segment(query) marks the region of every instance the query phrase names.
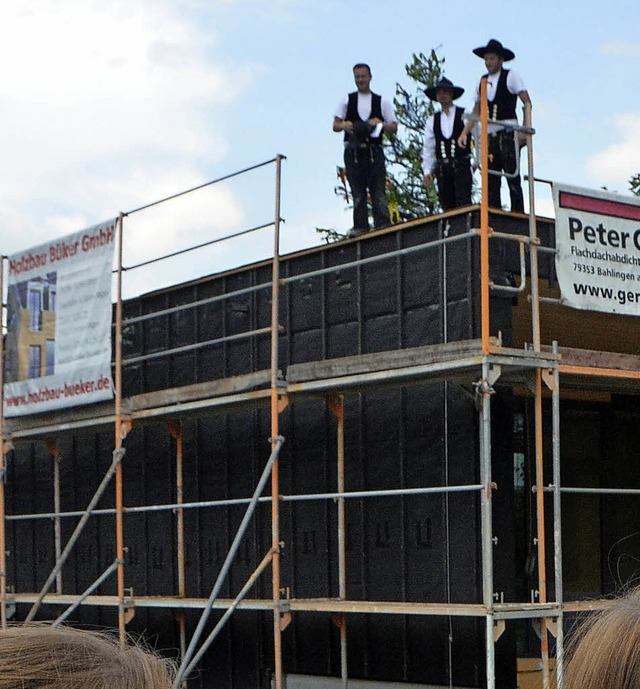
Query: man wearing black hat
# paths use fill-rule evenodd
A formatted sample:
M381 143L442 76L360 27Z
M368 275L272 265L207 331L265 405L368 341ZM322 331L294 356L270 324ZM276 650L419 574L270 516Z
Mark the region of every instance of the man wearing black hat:
M425 186L432 186L434 172L437 183L440 205L443 211L471 204L472 177L469 142L463 148L456 143L464 128L463 118L464 108L453 105L453 101L459 98L464 92L463 88L456 86L448 79L443 77L435 86L425 89L426 96L440 104L441 110L426 121L423 149L423 169Z
M523 127L531 127L531 100L523 80L519 74L511 69L503 69L503 63L514 59L515 54L495 39L491 39L486 46L482 46L473 50L474 54L484 59L487 70L487 98L489 106L489 119L503 122L507 124L518 124L516 106L518 97L524 105ZM489 170L503 172L511 176L506 177L510 194L511 212L524 212L524 205L520 174L518 173L519 155L516 151L516 142L522 146L526 140L524 133L519 132L517 138L514 130L495 124L488 124L489 142L488 150L489 158ZM489 206L501 208L500 188L501 184L501 174L489 174L488 196ZM469 133L474 121L469 120L458 140L460 146L466 146ZM473 114L477 116L480 112L480 89L478 84Z
M390 219L385 190L386 182L386 171L382 141L383 133L394 134L397 130L397 123L393 109L390 103L370 90L371 72L368 64L358 63L353 68L354 78L357 90L346 97L337 107L333 125L333 132L344 132L345 149L344 154L345 169L353 197L353 228L349 234L356 235L369 231L367 195L371 195L372 211L375 229L389 225Z

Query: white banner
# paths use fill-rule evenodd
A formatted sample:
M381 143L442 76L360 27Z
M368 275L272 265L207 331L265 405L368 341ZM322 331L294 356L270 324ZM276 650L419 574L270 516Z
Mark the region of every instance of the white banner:
M5 347L4 413L7 417L31 414L113 398L113 385L111 376L112 270L117 221L111 220L82 231L9 257L7 332Z
M556 270L563 303L574 308L640 316L640 198L621 195L599 190L590 190L553 183L553 191L556 219Z

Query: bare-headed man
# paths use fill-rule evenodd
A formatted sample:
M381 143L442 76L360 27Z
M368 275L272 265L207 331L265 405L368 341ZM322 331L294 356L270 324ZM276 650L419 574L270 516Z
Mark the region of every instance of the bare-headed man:
M367 64L359 63L354 66L353 71L357 91L349 94L338 106L335 113L333 127L333 132L344 132L345 147L344 152L345 168L353 199L353 235L369 231L367 195L371 197L373 219L375 228L379 228L389 225L389 210L385 192L386 178L386 171L382 140L384 133L393 134L397 131L397 124L392 105L387 101L370 90L371 70Z

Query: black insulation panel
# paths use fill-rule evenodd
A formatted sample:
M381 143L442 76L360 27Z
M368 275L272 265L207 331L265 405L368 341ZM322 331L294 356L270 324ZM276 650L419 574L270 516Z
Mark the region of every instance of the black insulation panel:
M281 292L279 365L285 373L288 364L479 337L476 238L425 249L381 261L343 268L346 263L416 246L426 241L463 233L478 222L476 213L455 215L449 219L285 257L280 270L285 279L323 268L330 271L289 283ZM479 512L475 493L348 499L346 509L347 594L350 599L387 601L480 602ZM353 491L466 484L478 482L478 436L474 401L455 384L429 383L346 395L346 488ZM355 614L349 617L349 671L354 678L448 684L450 635L455 684L473 686L483 683L484 623L473 619ZM268 285L260 290L124 326L124 358L155 353L269 326L271 308L270 265L259 264L126 302L125 317L144 314L254 286ZM184 498L186 502L249 497L269 456L269 410L249 409L184 421ZM292 598L338 596L337 510L335 501L282 502L282 581ZM270 366L269 335L238 339L125 366L124 396L259 371ZM285 495L336 491L336 424L323 399L293 402L280 419L285 441L280 460L281 488ZM267 687L272 667L272 615L239 610L205 659L193 687ZM173 511L125 516L126 584L137 595L171 595L177 592L176 522ZM175 443L163 421L130 431L123 462L126 506L175 502ZM186 511L186 595L207 598L246 508L235 505ZM340 671L339 632L327 614L298 612L283 637L285 671L336 676ZM84 509L111 461L113 440L109 433L83 434L60 442L63 510ZM52 458L42 445L20 445L10 456L7 489L8 514L53 511ZM54 561L51 521L8 522L9 582L18 591L34 591L42 585ZM92 519L63 570L64 592L82 592L114 560L114 517L107 515ZM219 595L234 596L271 545L270 507L261 504ZM171 654L179 646L178 627L172 610L138 610L129 627ZM115 611L82 607L72 619L83 624L115 624ZM495 299L495 328L510 333L510 299ZM498 653L498 671L516 680L513 647ZM519 272L518 257L509 246L498 256L504 273ZM250 595L270 598L271 586L268 569ZM64 519L63 542L68 538L77 520ZM196 627L198 613L186 612L189 633ZM99 506L114 506L112 484ZM116 593L113 577L100 588L101 593ZM27 606L18 606L17 617L26 615ZM53 616L59 611L43 607L43 614Z

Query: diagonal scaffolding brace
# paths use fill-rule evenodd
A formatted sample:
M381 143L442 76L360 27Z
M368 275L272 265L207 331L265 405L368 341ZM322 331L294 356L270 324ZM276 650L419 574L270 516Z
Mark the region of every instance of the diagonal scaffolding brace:
M113 451L113 456L111 464L89 504L57 561L54 567L41 590L36 601L30 610L25 620L27 622L33 621L40 607L45 596L53 584L92 514L92 513L107 487L117 468L120 464L125 453L125 448L120 448Z
M254 572L249 578L236 597L233 602L225 612L209 635L205 640L188 665L184 670L183 677L187 677L190 674L214 641L232 614L254 585L261 574L272 561L275 550L271 547L265 556Z
M217 597L229 571L240 545L258 504L258 499L261 495L270 476L273 467L277 460L285 438L281 436L274 439L274 447L264 468L262 474L254 492L252 499L246 510L243 518L219 573L186 652L183 658L174 683L174 689L179 687L186 675L188 669L191 665L196 652L195 650L203 633ZM274 552L270 551L270 559Z
M117 558L100 576L97 580L92 583L67 610L58 617L52 624L53 627L57 627L64 621L87 599L89 595L101 585L116 570L121 563Z

